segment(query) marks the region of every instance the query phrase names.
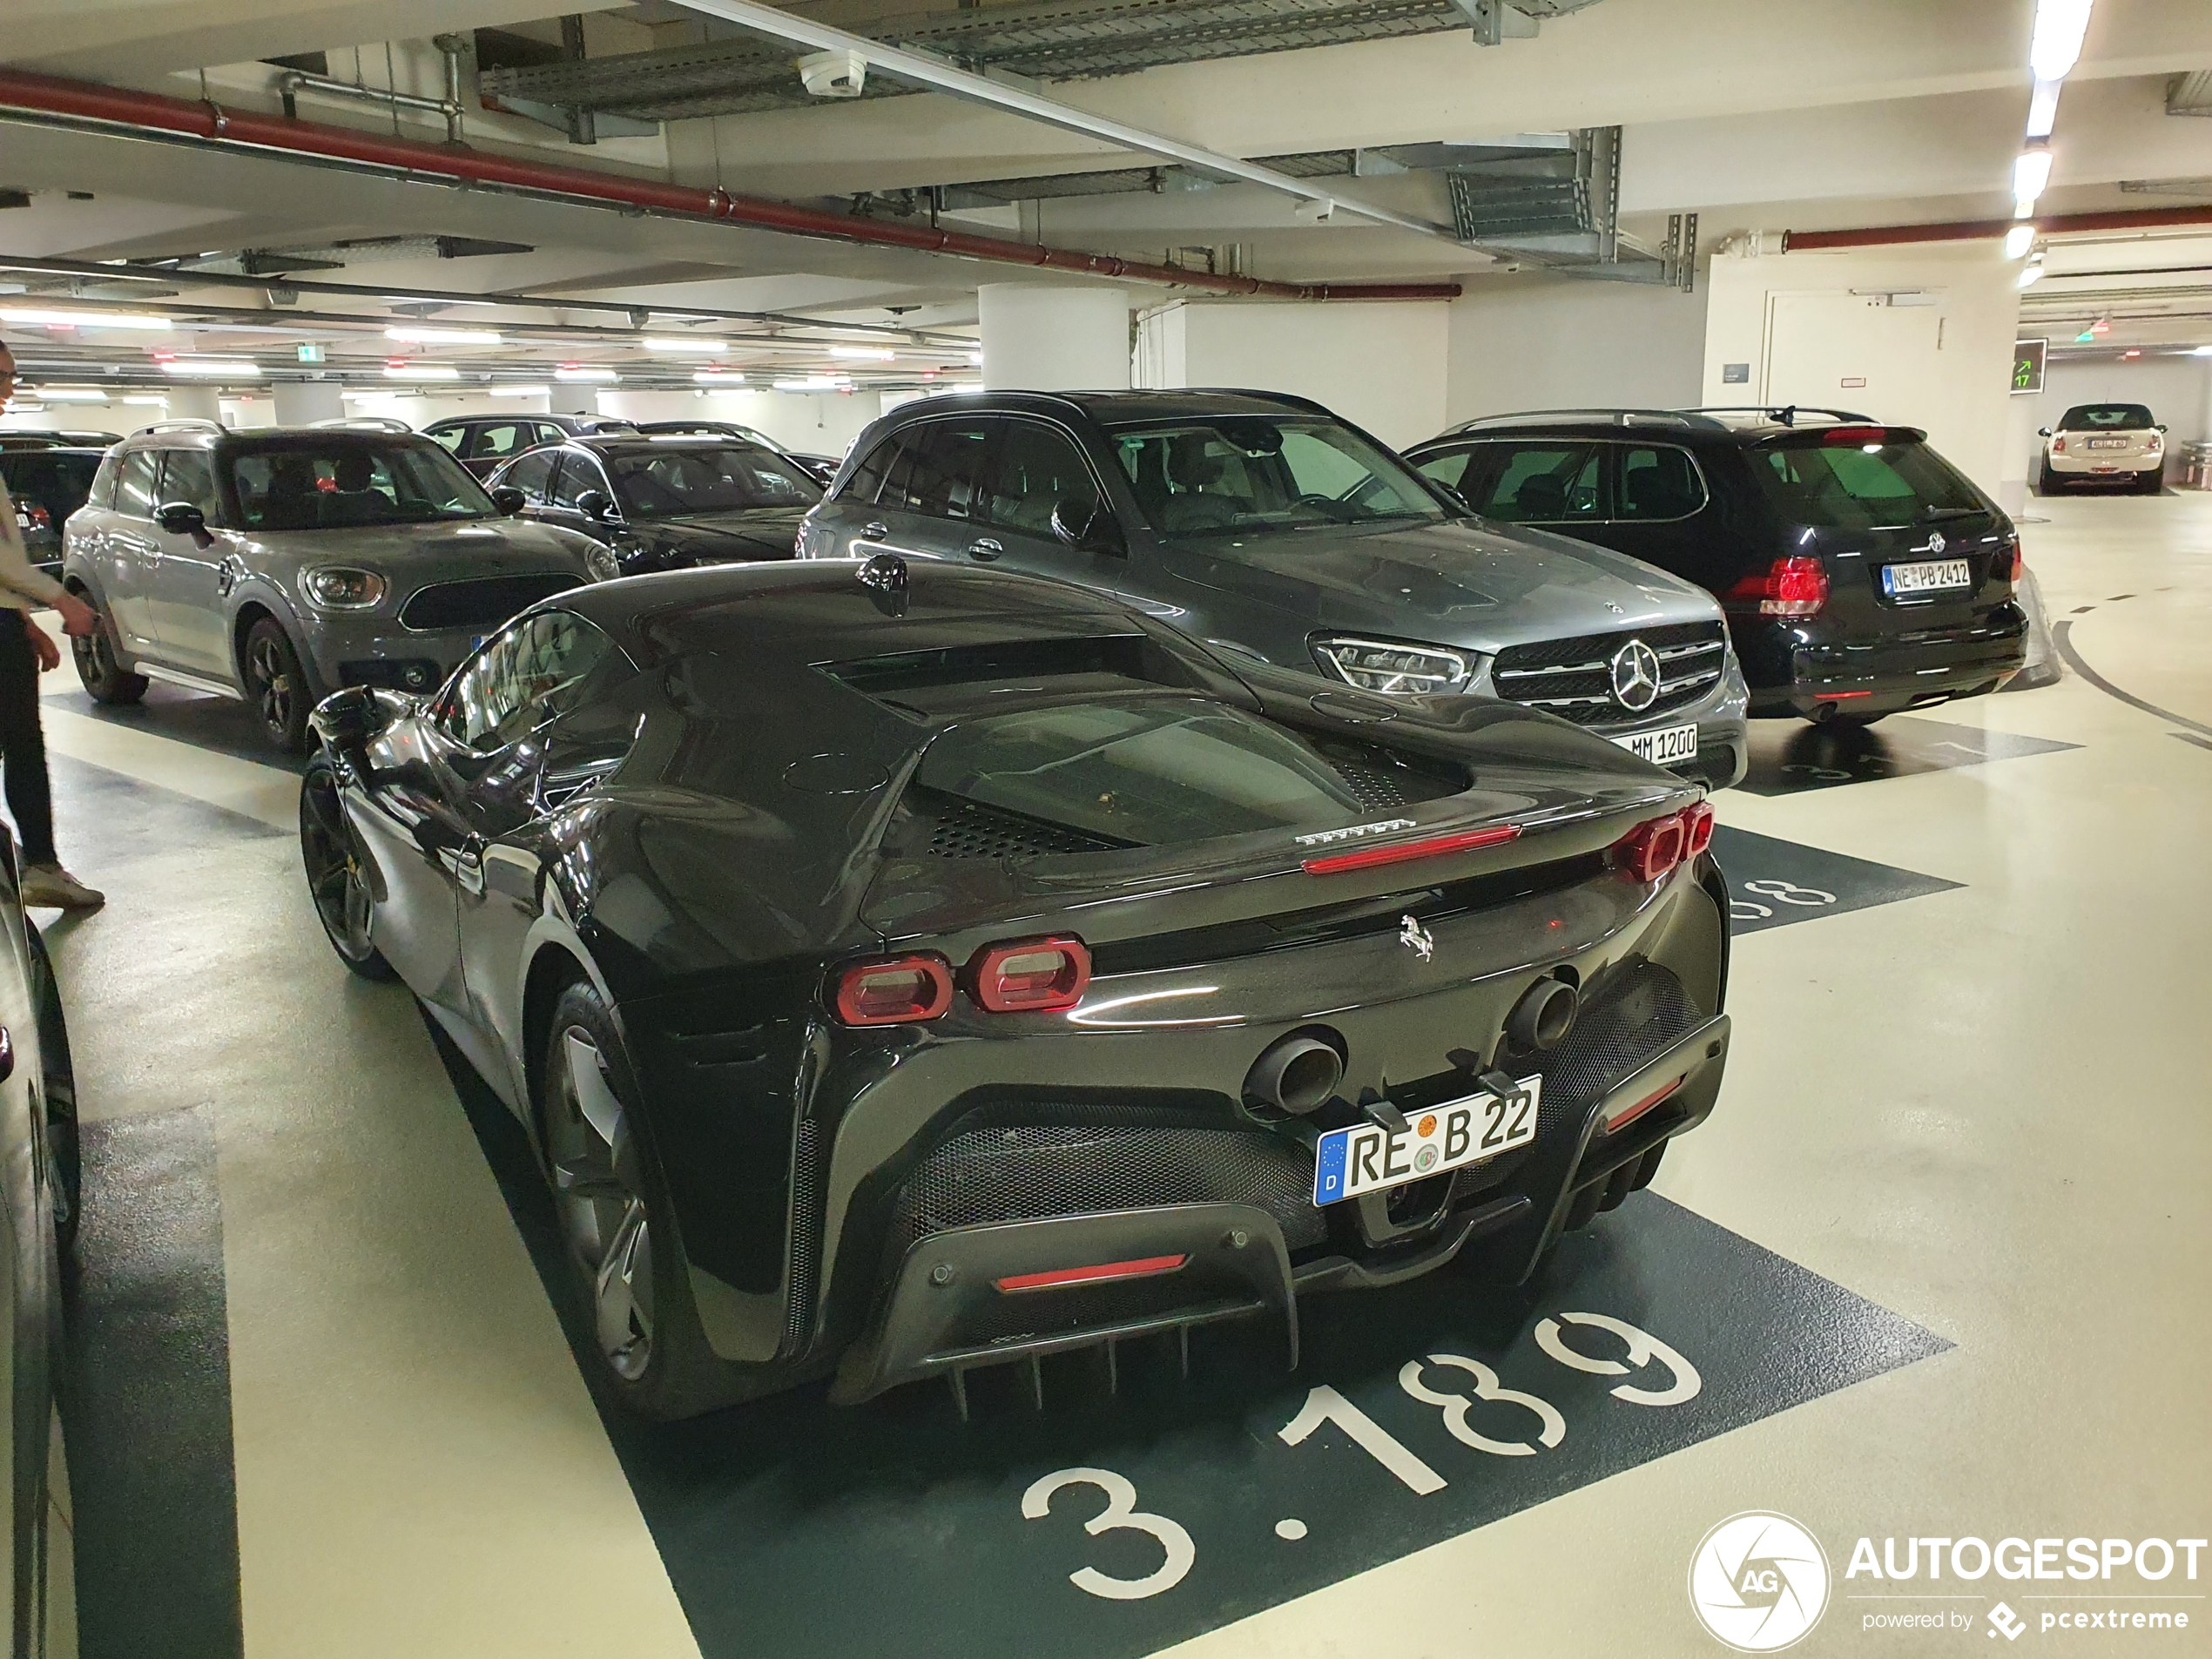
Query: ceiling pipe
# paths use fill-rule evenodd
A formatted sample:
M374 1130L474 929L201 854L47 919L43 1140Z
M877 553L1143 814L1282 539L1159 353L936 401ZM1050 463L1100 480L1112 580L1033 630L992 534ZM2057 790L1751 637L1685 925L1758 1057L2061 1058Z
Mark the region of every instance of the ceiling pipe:
M2027 222L2010 218L1812 232L1785 231L1781 243L1784 253L1897 245L1910 243L2000 239L2021 222L2033 223L2039 236L2113 231L2181 227L2212 223L2212 204L2168 208L2101 211L2055 215L2038 214Z
M770 38L837 53L921 86L1129 150L1179 162L1210 173L1256 185L1390 226L1453 242L1457 233L1448 226L1345 197L1326 186L1103 117L1002 80L965 70L934 55L901 49L752 0L678 0L685 9L721 19Z
M0 69L0 119L40 119L152 138L524 192L539 197L685 218L722 220L764 231L1211 293L1297 300L1451 299L1461 293L1457 283L1360 285L1283 283L1199 272L919 226L904 226L769 200L395 138L133 91Z

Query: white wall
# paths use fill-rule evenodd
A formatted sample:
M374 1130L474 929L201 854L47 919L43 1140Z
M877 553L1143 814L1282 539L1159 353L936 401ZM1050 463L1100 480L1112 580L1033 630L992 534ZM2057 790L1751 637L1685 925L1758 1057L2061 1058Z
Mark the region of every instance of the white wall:
M1282 392L1313 398L1392 445L1404 447L1433 435L1445 424L1447 307L1437 302L1224 302L1180 301L1141 317L1137 355L1138 384L1161 388L1237 388Z
M2022 439L2031 455L2040 450L2037 428L2054 427L2069 406L2101 401L2138 402L2149 407L2155 420L2168 426L2168 482L2180 476L2182 445L2212 437L2212 357L2148 352L2139 360L2077 360L2048 362L2044 393L2018 400L2033 407Z
M1923 427L1936 448L1992 495L2001 495L2006 468L2010 367L2019 313L2018 264L2004 259L1994 243L1716 257L1708 269L1703 402L1710 405L1788 401L1863 410L1880 420ZM1892 307L1869 302L1873 294L1909 291L1935 295L1931 307ZM1748 381L1727 382L1724 365L1749 364ZM1907 330L1926 347L1917 358L1906 351ZM1770 374L1785 361L1798 366L1792 379ZM1867 359L1859 374L1850 373L1855 351ZM1817 380L1806 378L1815 362L1826 365Z
M991 389L1026 389L1047 391L1128 389L1130 382L1130 294L1115 287L1015 283L982 285L979 290L979 321L986 386Z
M1446 421L1532 409L1584 408L1681 408L1701 400L1706 307L1701 297L1669 288L1589 279L1525 273L1466 279L1466 293L1449 305L1449 359L1446 387Z

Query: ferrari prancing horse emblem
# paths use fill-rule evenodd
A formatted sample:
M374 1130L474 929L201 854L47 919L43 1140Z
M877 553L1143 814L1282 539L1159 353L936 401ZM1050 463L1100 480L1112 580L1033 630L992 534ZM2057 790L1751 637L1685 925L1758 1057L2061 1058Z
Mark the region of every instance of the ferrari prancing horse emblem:
M1433 935L1411 914L1401 916L1401 926L1399 935L1399 942L1417 953L1421 961L1426 963L1433 958L1435 944Z

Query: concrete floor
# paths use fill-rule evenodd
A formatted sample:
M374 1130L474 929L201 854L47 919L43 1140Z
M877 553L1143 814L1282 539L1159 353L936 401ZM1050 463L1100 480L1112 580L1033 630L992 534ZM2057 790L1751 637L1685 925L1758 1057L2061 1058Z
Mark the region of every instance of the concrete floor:
M2204 1536L2212 1520L2212 1442L2203 1381L2212 1366L2212 1090L2204 941L2212 927L2212 495L2038 502L2024 537L2052 616L2096 674L2173 718L2127 704L2083 678L1935 711L1937 721L2079 747L1764 798L1738 790L1717 798L1723 826L1948 880L1953 888L1743 937L1734 960L1735 1053L1718 1110L1667 1160L1657 1192L1950 1342L1950 1349L1625 1470L1197 1636L1175 1650L1200 1659L1721 1651L1691 1617L1683 1582L1694 1546L1712 1524L1741 1509L1780 1509L1818 1535L1835 1570L1834 1600L1802 1652L1838 1653L1916 1637L1861 1634L1868 1582L1842 1577L1857 1537ZM209 1610L191 1649L269 1659L616 1653L655 1659L703 1651L455 1087L405 994L347 976L320 939L298 873L293 775L257 758L240 709L169 699L125 720L95 715L65 670L46 686L64 860L111 895L106 912L49 928L71 1016L84 1114L101 1125L119 1175L201 1155L220 1226L213 1337L227 1343L228 1448L179 1451L234 1468L237 1595L226 1602L219 1550L185 1575ZM2212 1652L2204 1584L2175 1576L2155 1589L2193 1616L2162 1650ZM103 1659L95 1565L145 1575L147 1562L91 1548L80 1520L87 1654ZM2002 1586L2024 1615L2051 1606L2064 1582ZM158 1419L126 1459L163 1460ZM98 1186L87 1192L87 1250L103 1240ZM961 1584L946 1581L941 1618L958 1626ZM1040 1626L1035 1652L1070 1651Z

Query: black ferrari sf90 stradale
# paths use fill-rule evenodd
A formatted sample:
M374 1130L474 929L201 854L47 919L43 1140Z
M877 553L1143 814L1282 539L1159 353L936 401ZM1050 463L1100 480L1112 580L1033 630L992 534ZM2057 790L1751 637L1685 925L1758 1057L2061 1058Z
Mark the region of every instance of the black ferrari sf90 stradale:
M673 1417L831 1373L839 1401L976 1367L1253 1314L1296 1336L1301 1295L1386 1285L1450 1264L1508 1282L1527 1275L1552 1242L1650 1179L1668 1141L1710 1111L1725 1063L1726 907L1701 790L1553 717L1483 698L1381 698L1217 656L1144 616L1069 585L886 557L672 573L572 590L524 613L481 646L435 699L355 687L321 705L300 822L307 875L332 943L357 972L404 980L527 1126L540 1153L614 1386L637 1410Z

